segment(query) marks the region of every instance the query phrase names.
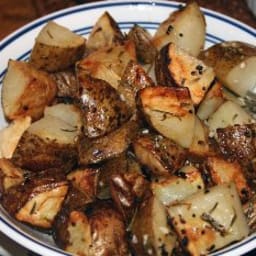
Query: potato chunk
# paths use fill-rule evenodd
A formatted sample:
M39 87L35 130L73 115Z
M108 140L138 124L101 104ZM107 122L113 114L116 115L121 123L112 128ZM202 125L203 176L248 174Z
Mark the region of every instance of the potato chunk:
M91 50L95 50L103 47L110 46L121 43L124 41L124 37L118 25L111 15L107 12L104 12L96 22L88 38L86 45L87 48Z
M177 88L171 87L167 87L157 86L155 87L148 87L140 90L138 95L139 103L144 114L146 118L153 128L154 128L161 134L174 141L182 147L187 148L191 145L193 139L195 124L195 119L194 108L188 89L184 87Z
M176 235L172 231L168 225L167 220L167 215L166 210L159 200L154 196L150 195L142 202L140 207L137 211L132 223L131 232L131 240L130 244L134 249L137 255L154 255L158 256L165 255L171 255L173 249L175 245L176 239Z
M170 43L162 48L156 61L156 77L159 84L168 85L172 85L183 86L188 88L192 99L194 104L197 105L201 102L208 89L214 80L215 74L212 68L206 65L200 60L190 55L185 51L174 44Z
M248 236L249 230L242 208L238 193L234 184L230 183L231 184L224 184L213 187L209 190L199 192L183 200L179 203L168 208L168 212L172 223L178 235L181 245L192 255L206 255L225 246L226 246L233 242L238 241Z
M13 120L19 117L27 116L31 116L32 119L35 120L39 119L43 114L44 108L52 102L56 94L57 89L54 80L47 74L41 71L37 70L27 63L19 61L10 60L8 64L8 68L3 82L2 93L2 104L4 113L7 119Z
M153 42L159 51L165 44L172 42L176 44L194 56L197 56L203 48L204 46L206 30L206 25L203 13L200 10L199 5L194 1L192 1L183 8L179 10L174 12L164 21L160 25L153 38Z
M256 47L242 42L232 41L217 44L207 49L200 54L200 58L208 65L214 68L217 77L225 86L238 95L243 97L246 96L248 90L251 90L255 84L256 78Z
M79 99L79 105L82 110L83 121L84 127L83 131L86 136L90 138L94 138L102 136L114 130L128 120L131 115L131 111L129 109L127 105L121 98L117 90L112 87L106 82L103 80L94 78L87 75L82 72L78 74L80 92Z
M184 164L185 158L185 150L181 147L170 140L160 135L143 135L136 138L136 139L133 143L133 148L136 156L138 160L142 165L147 167L153 176L168 176L173 173L177 170Z
M168 178L161 180L158 182L152 182L151 187L154 194L158 199L162 203L167 206L177 202L199 191L204 189L204 182L198 169L192 166L185 166L178 171L178 176L173 175Z
M243 170L241 166L238 162L229 162L219 157L208 157L207 160L207 166L210 172L212 180L216 185L218 184L234 182L238 191L241 200L244 202L248 201L251 195L251 190L247 183L246 179L243 173Z
M81 58L84 52L85 48L85 39L81 36L74 33L68 29L50 20L43 28L38 35L36 39L35 44L32 50L30 58L30 62L34 67L51 72L64 70L72 65Z

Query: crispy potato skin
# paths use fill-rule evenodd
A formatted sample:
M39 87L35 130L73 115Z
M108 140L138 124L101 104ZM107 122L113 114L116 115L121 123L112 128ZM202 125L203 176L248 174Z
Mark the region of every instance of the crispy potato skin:
M82 73L78 75L79 85L79 104L83 112L84 133L87 137L92 138L102 136L114 130L126 121L131 116L131 112L125 102L121 100L120 96L117 91L106 82L102 80L94 78Z
M16 165L23 168L28 169L35 172L50 168L61 168L65 172L69 172L77 161L77 153L75 147L72 145L61 145L52 141L46 141L42 139L35 135L25 132L22 137L15 151L11 160Z
M5 115L7 119L12 120L24 116L31 116L32 120L37 120L42 117L45 106L49 105L53 100L56 94L57 90L56 84L52 78L46 73L42 71L38 71L29 64L24 62L10 60L8 64L8 70L3 83L2 94L2 104ZM12 76L19 78L19 83L21 83L16 86L20 86L19 95L15 95L12 91L15 88L11 88L18 82L13 80Z
M83 137L79 140L78 145L79 159L79 163L83 165L93 164L101 162L101 161L109 159L119 155L124 152L125 152L135 137L138 130L138 126L136 122L132 121L128 121L128 122L124 124L119 128L112 132L102 137L94 139L90 139Z

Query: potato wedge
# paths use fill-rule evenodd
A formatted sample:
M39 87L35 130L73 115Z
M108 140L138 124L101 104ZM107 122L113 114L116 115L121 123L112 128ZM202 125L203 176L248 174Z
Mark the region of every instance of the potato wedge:
M177 202L182 200L191 195L205 188L204 182L201 175L199 170L193 166L185 166L177 172L178 176L173 175L165 179L161 180L157 182L157 181L151 183L151 187L153 194L157 197L160 202L166 206L177 203Z
M216 80L215 81L212 86L208 91L199 106L196 113L198 117L202 120L204 120L208 119L210 115L214 113L220 105L224 102L224 98L222 90L222 84Z
M168 43L172 42L182 48L193 56L197 56L204 47L205 38L206 30L206 25L203 13L201 12L199 7L196 1L192 1L183 8L177 11L172 13L166 20L161 23L153 38L153 42L156 47L159 50Z
M157 130L161 134L170 139L174 141L182 147L187 148L191 145L193 139L195 124L195 119L194 108L188 89L184 87L177 88L171 87L167 87L158 86L154 87L148 87L143 89L139 91L138 96L139 104L146 118L153 128Z
M129 39L135 42L136 54L139 61L144 64L150 64L154 62L156 54L157 54L157 50L152 41L152 37L150 33L144 28L140 26L136 23L131 30L129 32L127 36L128 38Z
M79 72L78 76L79 84L79 105L82 110L84 128L83 131L86 136L90 138L95 138L106 134L114 130L128 120L132 113L129 109L127 105L121 98L117 90L110 86L106 81L99 79L93 78L82 72Z
M200 60L190 55L185 51L172 43L170 43L162 48L157 58L155 67L156 69L156 76L158 84L174 86L183 86L188 88L190 92L191 97L195 105L198 105L202 100L208 89L212 83L215 77L215 74L212 68L207 66Z
M64 70L69 67L73 65L78 60L82 57L85 49L85 39L81 36L74 33L68 29L50 20L42 29L38 35L32 50L29 62L36 68L51 72L59 71Z
M214 68L216 75L221 82L229 89L238 95L243 97L247 95L247 91L254 89L256 80L256 47L242 42L232 41L217 44L207 49L200 54L200 58L208 65Z
M110 14L106 11L99 18L96 22L88 38L86 45L87 48L91 50L95 50L104 47L108 46L112 46L116 44L121 44L124 40L124 36L121 31L116 22Z
M3 195L3 205L8 212L18 220L33 226L38 227L43 229L47 229L51 228L53 223L54 219L60 210L63 202L68 190L68 182L64 180L64 176L58 175L58 177L44 175L44 176L39 177L27 180L25 183L11 188L7 191L9 192Z
M44 72L37 70L27 63L19 61L9 60L7 72L3 81L2 93L2 97L1 99L4 113L7 119L12 120L18 118L18 117L29 116L34 120L39 119L43 114L44 108L52 102L56 94L57 90L56 85L49 75Z
M225 160L220 157L208 157L206 163L211 175L212 180L216 185L226 183L234 182L238 191L240 198L243 203L247 201L248 201L251 196L251 190L247 183L246 179L244 175L243 170L241 166L238 162L232 162Z
M160 135L152 135L148 134L150 135L145 135L139 136L134 140L133 145L134 152L138 160L141 164L147 168L151 175L156 177L163 176L168 176L176 171L181 168L185 161L185 155L186 153L184 149L172 141Z
M248 124L254 122L252 117L240 106L238 104L231 101L225 101L224 103L220 105L218 109L210 116L207 123L209 127L210 131L210 135L216 137L216 130L219 128L223 128L234 125L238 124L242 125L243 124Z
M242 239L248 235L249 230L242 208L238 193L234 184L232 183L215 186L205 192L201 191L183 200L179 203L168 208L168 212L172 223L178 235L181 245L192 255L206 255L231 243Z
M91 53L82 60L78 62L76 66L78 70L80 69L94 77L101 79L108 78L112 77L109 75L105 75L104 72L100 70L101 68L108 69L114 74L115 74L116 78L121 77L127 65L131 60L136 61L136 56L135 45L133 41L129 40L124 42L124 44L120 45L105 47Z
M137 255L154 255L158 256L165 255L171 255L173 249L175 245L176 239L176 235L172 231L169 226L167 222L167 215L166 210L164 207L156 197L152 195L145 198L137 212L132 223L131 230L131 241L130 243L136 254Z

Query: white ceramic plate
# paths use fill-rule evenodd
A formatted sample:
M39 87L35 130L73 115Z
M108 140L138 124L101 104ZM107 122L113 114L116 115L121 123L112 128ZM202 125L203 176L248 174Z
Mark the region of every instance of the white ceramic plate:
M120 26L125 31L129 30L135 23L143 26L152 33L156 30L160 22L167 18L170 13L179 8L180 3L171 2L164 1L136 0L129 1L125 0L117 1L107 1L82 5L60 11L49 15L35 21L27 25L10 35L0 43L1 60L0 63L0 83L1 83L6 70L8 59L27 60L34 42L34 39L40 30L48 20L55 20L56 22L69 28L77 33L87 36L93 25L100 15L106 10L118 21ZM0 230L12 239L27 248L42 255L60 256L69 255L56 247L50 236L44 235L29 228L17 222L8 216L4 210L0 207ZM238 40L254 44L256 44L256 30L240 22L223 15L204 9L207 25L207 30L206 47L216 43L228 40ZM249 251L256 247L256 235L252 235L241 242L226 248L220 252L213 254L214 255L237 256ZM6 124L2 113L0 113L0 128Z

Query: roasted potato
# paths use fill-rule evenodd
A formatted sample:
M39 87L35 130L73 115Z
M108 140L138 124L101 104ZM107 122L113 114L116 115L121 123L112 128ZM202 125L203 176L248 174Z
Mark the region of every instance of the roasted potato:
M193 56L197 56L204 47L205 38L206 30L206 25L203 13L201 12L199 7L196 1L191 1L187 5L179 10L172 13L166 20L161 23L153 37L153 42L159 51L164 45L171 42L174 43L178 46L186 51Z
M226 183L234 182L238 191L240 198L243 203L247 201L251 196L251 190L247 182L241 165L237 162L231 162L224 159L220 157L208 157L206 161L207 167L210 172L211 178L215 185Z
M28 116L24 117L22 117L15 120L6 127L1 130L0 133L0 159L3 158L7 158L7 159L11 158L23 134L30 125L31 123L31 118Z
M156 71L156 77L158 84L164 85L177 86L183 86L188 88L192 99L194 104L197 105L201 102L205 95L208 89L214 80L215 74L212 68L207 66L200 60L190 55L185 51L183 49L172 43L169 43L162 48L157 58L155 67Z
M125 256L129 254L128 247L126 240L125 226L121 216L112 206L110 202L106 201L102 201L87 207L88 210L83 211L79 210L75 210L67 213L64 212L63 215L59 215L55 222L54 229L54 235L56 243L62 248L71 253L83 256L92 256L96 255L103 256L113 255L114 256Z
M78 91L78 86L74 70L70 69L68 69L63 71L52 73L50 74L52 78L55 82L57 86L57 92L56 96L58 97L65 98L69 98L73 99L77 97Z
M136 54L139 61L144 64L152 64L155 59L156 53L157 55L157 50L152 41L152 37L150 33L145 29L137 24L135 24L131 30L129 32L127 36L130 40L134 41L136 50Z
M137 159L144 166L146 166L152 176L168 176L176 171L183 166L185 161L185 157L186 151L181 147L172 141L160 135L145 134L147 135L142 135L136 138L133 143L133 149Z
M118 85L118 81L122 75L127 65L131 60L136 62L136 55L135 46L133 41L128 40L123 43L125 44L106 47L101 48L91 53L84 58L76 64L77 72L81 70L91 76L100 79L107 81L114 89Z
M159 256L164 255L171 255L173 249L175 244L176 239L176 235L172 231L169 226L167 222L167 215L166 210L160 202L155 196L149 195L144 200L137 211L135 216L132 222L131 229L131 239L130 243L136 255L155 255Z
M212 187L211 189L204 191L200 191L183 200L178 203L173 205L168 208L171 222L178 235L182 247L188 251L192 255L206 255L227 245L235 241L239 241L248 235L249 230L236 187L233 183L229 183Z
M222 85L219 81L215 80L212 86L207 92L205 96L201 102L198 108L196 113L198 117L202 120L205 120L209 118L209 116L213 114L217 109L224 101L224 96L222 90Z
M81 137L78 142L79 162L80 164L85 165L98 163L114 157L126 151L132 142L136 135L138 130L138 125L133 121L128 121L119 128L108 134L102 137L94 139L89 139L85 137Z
M83 55L85 48L85 39L81 36L74 33L68 29L50 20L42 29L38 35L36 39L31 53L29 63L30 61L31 65L38 69L41 69L50 72L54 72L64 70L69 67L75 64L76 61L80 59Z
M45 106L49 105L53 100L56 94L56 85L53 79L45 72L39 71L34 68L29 64L21 61L10 60L8 64L8 69L3 81L2 94L1 100L4 113L7 119L12 120L18 118L18 117L29 116L34 120L36 120L42 117Z
M4 193L2 200L2 204L7 211L18 220L36 227L47 229L51 228L55 217L60 210L64 199L67 193L68 189L68 183L65 179L65 176L59 174L58 172L57 175L51 174L42 174L37 177L34 177L26 180L26 182L17 186L11 187L8 191L8 193ZM54 170L50 171L54 173Z
M235 124L241 125L250 123L254 122L252 116L247 113L241 106L236 103L232 101L228 100L229 101L224 101L217 109L208 119L207 125L209 126L210 132L210 136L215 136L216 138L216 130L220 128L224 128L230 126L237 125Z
M75 123L70 124L67 122L71 122L77 118L76 113L69 115L68 110L60 119L55 115L61 114L60 109L56 104L57 108L50 109L46 112L50 113L43 118L31 124L30 126L21 138L16 148L12 157L12 161L19 166L34 171L42 170L55 167L59 168L63 167L67 172L76 164L78 157L78 153L76 149L76 138L80 135L79 125Z
M86 47L90 50L95 50L103 47L110 46L114 46L115 44L119 44L123 43L124 39L124 36L121 31L118 25L111 15L107 12L104 12L97 21L94 26L90 34L86 43Z
M158 181L153 181L151 184L151 188L153 193L163 205L167 206L176 203L197 192L204 189L205 187L203 179L199 170L193 166L183 166L178 172L177 171L178 175L171 175L171 176Z
M95 138L106 134L114 130L124 123L132 114L127 105L120 97L119 93L104 80L94 78L87 75L88 74L80 73L78 74L79 86L79 105L82 110L84 127L83 131L86 136L90 138Z
M246 96L248 90L252 89L255 84L256 79L256 75L255 71L256 67L256 47L242 42L232 41L217 44L207 49L200 54L200 58L208 65L214 68L217 77L225 86L238 95L243 97Z
M155 87L148 87L143 89L139 91L138 96L139 105L146 118L151 126L155 129L161 134L170 139L174 141L181 146L187 149L192 143L195 125L195 116L193 103L190 96L189 91L186 87L178 87L180 88L170 87L157 86Z
M254 159L256 154L255 139L256 124L247 124L241 125L236 125L230 126L223 128L217 128L217 142L221 152L224 156L224 157L229 159L233 161L237 160L243 165L247 164Z
M130 61L125 69L125 70L117 88L117 89L120 94L124 99L127 104L131 109L134 113L136 110L136 97L139 90L144 88L146 87L155 86L154 82L153 81L143 68L138 64L133 61Z

